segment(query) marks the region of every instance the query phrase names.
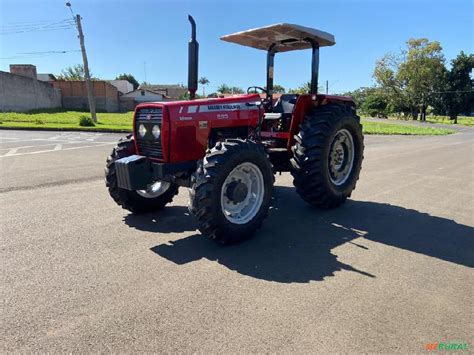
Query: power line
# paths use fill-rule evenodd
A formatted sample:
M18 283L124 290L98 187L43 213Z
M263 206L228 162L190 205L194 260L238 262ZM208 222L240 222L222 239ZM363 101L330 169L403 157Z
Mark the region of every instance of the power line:
M41 20L23 21L18 21L6 23L3 25L2 26L22 25L27 24L39 24L47 22L51 22L58 21L55 19L51 19L47 20Z
M71 19L62 19L64 20L51 22L51 21L43 23L24 25L14 25L9 27L5 26L0 27L0 35L4 35L21 33L34 32L39 32L48 31L61 30L73 28L75 27L75 22Z
M75 25L75 24L69 21L68 22L64 21L66 22L61 22L53 23L45 25L37 26L7 29L0 29L0 33L1 32L5 34L13 33L32 32L61 28L67 27L67 28L76 26Z
M17 53L21 55L17 55L8 57L0 57L1 60L11 59L32 58L36 58L45 57L58 54L64 54L74 52L80 52L80 50L63 50L61 51L52 51L32 52L23 52Z
M73 19L69 18L65 18L60 20L57 19L33 21L34 22L17 22L13 23L3 24L0 26L1 28L22 27L40 26L47 25L53 23L64 22L69 21L73 21Z
M21 52L18 54L38 54L53 53L57 53L59 54L71 52L80 52L80 49L76 49L78 50L59 50L34 52Z

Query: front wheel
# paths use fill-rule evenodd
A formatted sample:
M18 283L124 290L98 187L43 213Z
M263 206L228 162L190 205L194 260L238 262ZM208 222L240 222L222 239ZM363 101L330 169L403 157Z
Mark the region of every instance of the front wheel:
M334 208L345 202L354 189L360 173L364 148L362 130L359 118L352 107L338 104L329 104L314 109L307 114L300 128L299 133L295 136L296 142L293 148L293 158L291 162L292 167L291 172L294 178L294 184L298 193L305 201L314 206L324 208Z
M205 157L197 170L194 184L190 193L190 211L197 219L199 228L202 233L223 244L237 242L248 238L259 228L267 215L271 200L274 179L271 165L264 149L261 145L249 140L234 139L218 143Z
M178 192L178 185L167 182L159 181L149 184L146 190L141 190L131 191L124 189L118 187L117 177L115 167L115 162L119 159L135 154L135 149L133 140L130 135L125 138L120 140L107 159L105 171L105 176L106 186L108 187L109 193L116 203L126 209L134 213L143 213L156 211L165 207L165 205L171 202L173 198Z

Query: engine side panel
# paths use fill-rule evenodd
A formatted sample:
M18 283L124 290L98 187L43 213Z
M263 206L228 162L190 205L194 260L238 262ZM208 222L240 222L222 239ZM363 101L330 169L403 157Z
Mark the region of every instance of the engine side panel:
M208 145L208 141L211 130L224 127L231 128L254 126L257 125L260 113L259 107L253 104L260 99L258 95L242 95L242 96L222 99L200 100L171 103L166 106L169 112L170 122L170 149L169 162L176 162L201 159L204 155Z

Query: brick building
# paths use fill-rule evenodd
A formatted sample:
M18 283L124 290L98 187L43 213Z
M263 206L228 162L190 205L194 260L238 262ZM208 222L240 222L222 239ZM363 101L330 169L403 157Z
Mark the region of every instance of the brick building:
M62 102L62 107L68 109L89 110L86 82L84 81L66 81L61 80L52 82L53 86L61 90ZM118 112L119 106L118 92L116 87L105 81L92 81L96 107L97 111L114 112Z

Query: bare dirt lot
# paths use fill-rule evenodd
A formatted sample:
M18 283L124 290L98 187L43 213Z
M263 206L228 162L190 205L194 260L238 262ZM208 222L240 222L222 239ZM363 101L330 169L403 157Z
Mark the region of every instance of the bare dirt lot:
M439 137L366 137L366 150L361 177L352 199L339 209L324 212L310 208L294 192L289 173L277 177L273 207L264 225L255 238L239 245L221 248L200 235L187 211L187 191L183 188L171 206L159 213L134 217L114 204L103 183L104 160L119 136L114 134L0 131L1 296L2 300L0 350L21 352L98 351L219 352L423 352L426 343L458 340L473 345L474 223L474 129L464 129L455 134Z

